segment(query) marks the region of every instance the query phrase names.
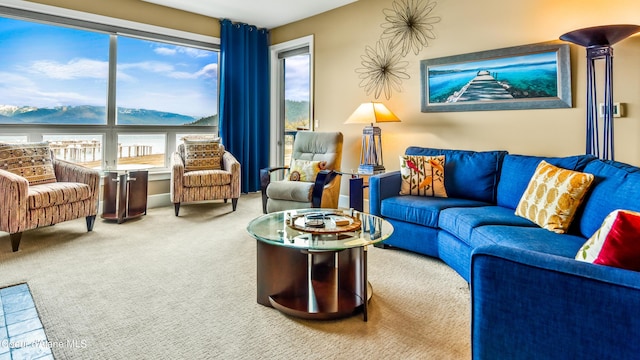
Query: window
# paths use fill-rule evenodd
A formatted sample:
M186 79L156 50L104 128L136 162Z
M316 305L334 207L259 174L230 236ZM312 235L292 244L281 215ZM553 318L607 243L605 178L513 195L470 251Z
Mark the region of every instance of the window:
M271 50L272 56L272 79L276 79L272 86L272 91L274 95L272 102L272 126L275 130L275 138L272 138L273 149L271 162L277 166L288 165L290 162L294 137L298 130L313 130L314 126L312 119L312 98L311 94L312 86L312 42L313 38L311 36L272 46Z
M56 156L93 168L160 169L168 167L169 155L176 147L178 134L218 134L218 46L211 42L176 36L169 29L165 35L158 27L158 33L87 21L0 7L0 50L4 54L0 58L0 140L49 141Z

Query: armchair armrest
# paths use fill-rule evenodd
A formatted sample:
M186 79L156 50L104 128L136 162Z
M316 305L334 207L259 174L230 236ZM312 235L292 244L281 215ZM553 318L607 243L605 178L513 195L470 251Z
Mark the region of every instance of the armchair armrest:
M549 359L573 358L578 354L590 359L634 358L640 353L640 343L636 339L640 326L640 273L626 270L581 262L572 259L531 251L494 245L478 248L473 252L471 266L472 326L472 359L493 359L497 358L524 359L542 358Z
M369 210L372 215L381 216L381 201L387 198L395 196L399 194L401 186L401 176L399 171L395 171L394 172L390 172L372 176L369 180Z
M312 207L317 208L321 207L322 198L323 192L326 186L330 184L340 173L332 170L321 170L317 175L313 188L312 193Z
M289 166L282 166L280 167L272 167L260 169L260 179L262 199L263 209L263 213L267 213L266 206L267 208L267 199L266 190L270 182L271 178L271 174L275 171L283 171L288 170Z
M224 170L230 172L232 175L231 183L232 189L232 198L239 198L241 190L240 186L241 184L240 179L241 173L241 168L240 164L234 156L229 151L225 151L223 155L222 164Z
M2 199L2 206L0 206L0 230L13 234L21 231L26 227L27 201L27 197L29 185L28 181L24 178L8 171L0 170L0 199Z
M171 168L170 191L170 198L172 203L177 203L181 202L183 183L183 178L185 170L184 162L181 156L178 152L173 152L171 156Z
M57 182L74 182L88 184L92 190L92 193L96 195L96 200L99 192L100 180L100 172L94 169L92 169L67 161L53 158L53 166Z

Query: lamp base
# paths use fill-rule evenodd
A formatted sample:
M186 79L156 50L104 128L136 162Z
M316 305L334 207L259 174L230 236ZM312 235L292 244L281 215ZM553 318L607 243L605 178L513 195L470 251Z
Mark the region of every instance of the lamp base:
M380 165L374 165L360 164L358 168L358 174L367 175L373 175L382 173L386 172L384 166Z

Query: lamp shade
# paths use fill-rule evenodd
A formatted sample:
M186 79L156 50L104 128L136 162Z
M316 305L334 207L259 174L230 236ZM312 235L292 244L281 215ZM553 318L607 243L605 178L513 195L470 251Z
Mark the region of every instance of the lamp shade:
M592 27L575 30L564 34L560 36L560 39L567 41L586 47L608 45L612 45L640 31L640 26L636 25L631 25L623 24L621 25L609 25Z
M370 124L384 122L400 122L399 118L382 103L370 102L362 103L351 115L344 124L366 123Z

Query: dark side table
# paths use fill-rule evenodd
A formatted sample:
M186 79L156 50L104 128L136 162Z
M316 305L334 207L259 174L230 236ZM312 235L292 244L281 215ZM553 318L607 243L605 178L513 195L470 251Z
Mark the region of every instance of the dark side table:
M378 174L383 173L383 171L379 171L372 174L353 173L345 172L339 172L340 175L345 175L350 176L349 183L349 207L361 212L364 211L364 190L369 187L368 181L365 182L365 176L368 180L368 177Z
M101 217L107 220L116 220L119 225L126 220L146 215L147 209L148 181L148 170L122 171L108 171L104 173L103 182L103 211Z

